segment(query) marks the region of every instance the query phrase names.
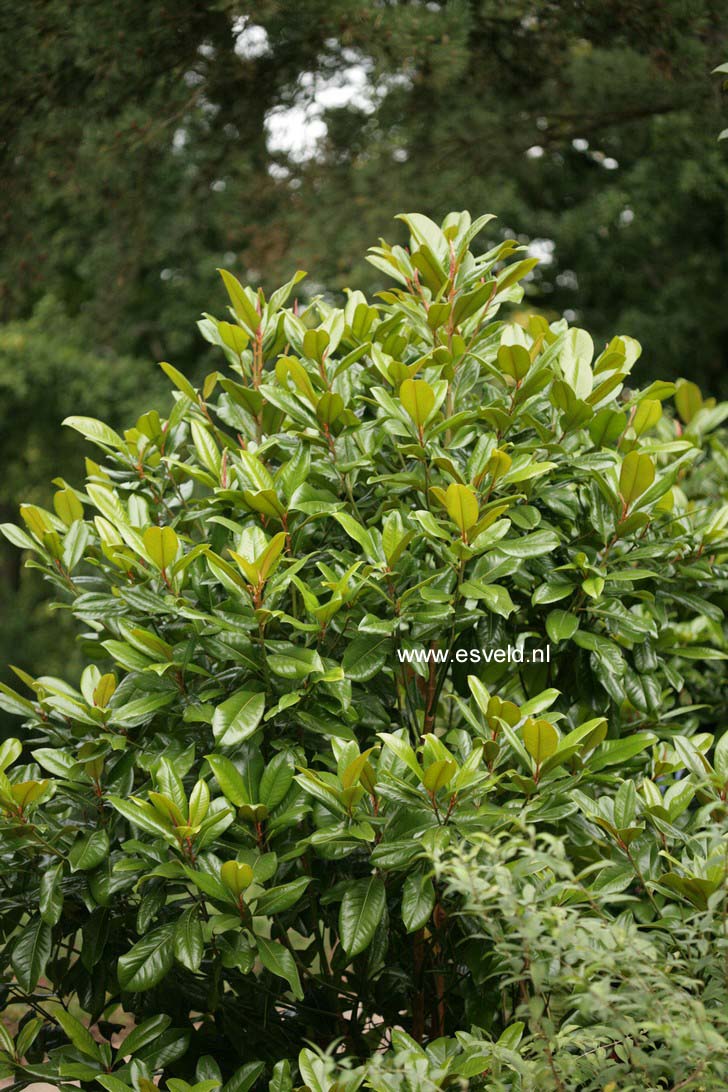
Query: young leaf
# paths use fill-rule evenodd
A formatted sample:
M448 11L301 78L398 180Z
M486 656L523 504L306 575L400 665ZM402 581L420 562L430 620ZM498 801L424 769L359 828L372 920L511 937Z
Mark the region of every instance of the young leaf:
M650 456L633 451L624 457L621 469L619 484L620 494L627 509L647 490L654 480L655 476L655 466Z
M536 720L528 719L522 728L523 738L526 749L534 760L538 767L557 750L559 739L557 729L548 721L542 719Z
M143 536L144 547L153 564L160 570L165 571L175 560L179 545L179 540L173 528L169 526L162 527L152 526L147 529Z
M460 531L464 534L477 523L479 511L477 498L473 490L466 486L455 483L448 485L445 495L445 504L448 514Z
M233 805L237 807L250 802L246 788L245 780L231 760L224 756L212 754L205 756L224 795Z
M408 378L401 384L399 392L400 401L419 430L423 427L435 404L435 393L427 381Z
M620 786L614 798L614 822L619 829L631 827L636 814L636 804L637 800L634 782L625 779Z
M253 869L247 864L234 861L227 861L221 866L220 873L220 878L225 886L236 899L244 892L251 883L253 879Z

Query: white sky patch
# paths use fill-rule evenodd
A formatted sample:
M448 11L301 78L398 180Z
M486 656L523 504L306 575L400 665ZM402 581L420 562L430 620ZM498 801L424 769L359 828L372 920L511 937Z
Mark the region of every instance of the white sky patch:
M280 181L284 181L290 178L290 172L288 168L278 163L270 163L268 167L268 172L273 179Z
M621 225L628 226L633 222L634 218L634 213L632 209L626 206L621 212L619 217L619 221Z
M553 260L555 245L554 240L546 238L534 238L529 243L527 249L528 257L537 258L540 263L544 265L552 264Z
M572 141L572 146L575 150L579 152L583 152L587 151L589 147L589 141L583 138L574 138Z
M529 158L534 159L541 158L544 154L544 148L539 145L534 145L527 149L525 154Z
M395 86L408 81L402 76L393 76L374 84L371 79L372 63L370 59L352 50L345 50L342 56L347 66L328 78L309 72L303 73L299 78L295 96L291 105L275 107L266 117L267 142L270 153L284 154L297 162L304 162L315 154L318 143L326 136L327 128L322 115L329 109L352 107L371 114L386 93Z
M304 162L314 155L318 142L326 136L327 130L325 122L304 106L277 107L270 111L265 122L268 148L271 153L283 153L296 162Z
M264 27L251 22L249 18L244 16L236 18L232 25L232 31L235 38L234 51L242 60L256 59L266 55L270 49L268 34Z
M557 275L556 282L559 287L577 291L579 286L577 275L573 270L567 269Z
M591 159L607 170L616 170L619 166L618 161L612 157L605 156L605 153L599 150L596 150L590 153Z

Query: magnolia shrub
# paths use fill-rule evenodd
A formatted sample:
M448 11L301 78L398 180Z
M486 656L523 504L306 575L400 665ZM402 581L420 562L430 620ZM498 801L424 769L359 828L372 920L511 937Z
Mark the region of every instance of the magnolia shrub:
M584 982L592 943L595 983L604 991L625 966L604 939L619 932L643 969L674 949L676 1010L685 1015L691 990L704 1014L725 1001L725 981L710 973L686 986L679 959L696 917L725 905L728 736L724 736L728 535L726 415L690 381L640 383L640 345L624 334L597 348L587 332L523 308L524 282L535 263L509 238L482 255L471 248L490 218L458 213L438 225L419 214L404 215L410 245L374 247L369 258L394 284L372 301L353 289L341 308L322 298L290 302L302 273L268 298L222 273L230 304L222 319L206 313L199 328L216 353L216 367L198 387L168 363L161 365L176 390L166 418L149 409L122 435L94 418L67 419L95 448L84 484L57 479L51 507L26 506L4 533L54 587L58 609L73 614L87 666L78 680L17 671L19 689L1 686L0 704L23 724L0 748L0 1003L8 1018L0 1039L0 1072L21 1087L41 1079L61 1087L182 1091L461 1087L566 1088L601 1072L657 1072L669 1034L649 1032L650 994L605 1030ZM697 1052L694 1080L723 1088L718 1050Z

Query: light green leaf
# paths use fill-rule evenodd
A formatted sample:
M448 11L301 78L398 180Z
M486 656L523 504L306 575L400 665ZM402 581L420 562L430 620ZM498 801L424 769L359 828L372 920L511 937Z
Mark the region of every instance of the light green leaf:
M64 419L63 424L77 431L86 438L103 448L110 448L125 452L127 449L124 440L111 428L103 422L91 417L75 416L70 416Z
M143 537L143 545L150 559L157 568L164 571L175 561L179 545L179 541L176 533L172 527L168 526L162 527L152 526L145 531Z
M185 376L173 366L166 362L160 362L159 365L175 386L188 398L194 403L197 399L197 394L193 386Z
M236 900L249 887L253 880L253 868L245 862L232 861L227 861L221 866L220 875L222 882Z
M69 527L76 521L82 519L84 512L83 507L73 490L68 487L55 493L53 499L53 503L56 513L63 522Z
M486 584L475 581L468 581L461 585L461 593L464 597L483 601L491 612L507 618L516 608L506 587L494 584Z
M625 505L629 507L647 490L654 480L655 476L655 464L649 455L641 454L636 451L631 451L624 458L620 472L619 486L620 494Z
M594 351L594 345L591 337L585 330L573 328L567 332L559 359L559 363L564 378L579 399L585 399L591 394L593 383L593 376L591 367Z
M674 397L675 405L682 420L685 424L689 424L693 418L703 406L704 402L700 389L695 383L682 379L677 382L677 388Z
M450 517L462 533L467 533L478 521L479 508L477 498L473 490L467 486L456 483L451 483L445 493L445 506Z
M522 728L523 738L526 749L538 766L557 751L559 739L558 731L550 722L543 719L535 720L528 719Z
M218 271L221 275L236 315L244 327L251 335L255 335L260 323L260 316L256 308L247 295L243 287L234 275L227 270L219 269Z
M284 799L293 781L294 771L294 761L292 755L285 751L276 754L266 767L262 775L259 788L259 795L260 801L272 810Z
M400 387L399 392L400 401L418 429L422 429L435 404L435 394L433 389L427 381L409 378L404 380Z
M614 798L614 822L618 829L631 827L636 814L637 797L634 782L625 779L620 786Z
M638 405L635 411L632 421L632 426L635 432L638 437L652 428L658 423L662 416L662 406L659 400L655 399L643 399Z
M6 770L22 753L22 743L16 738L10 738L0 742L0 773Z
M724 782L728 781L728 731L724 731L714 748L713 762L714 768L719 777L723 779Z

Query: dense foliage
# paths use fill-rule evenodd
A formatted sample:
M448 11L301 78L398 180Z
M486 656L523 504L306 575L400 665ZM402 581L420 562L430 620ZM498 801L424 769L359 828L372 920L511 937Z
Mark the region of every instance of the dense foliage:
M311 269L331 293L353 284L366 291L382 287L383 277L361 257L400 207L418 207L439 220L454 201L473 209L496 205L500 219L485 227L484 249L513 234L546 258L528 281L526 304L553 319L564 312L601 342L616 328L639 339L646 349L643 377L674 378L686 372L709 394L728 395L726 308L728 150L716 137L727 125L721 75L711 71L728 57L728 9L719 0L585 0L579 3L546 0L396 0L370 5L344 0L149 0L108 5L95 0L0 0L0 36L11 45L0 54L0 167L7 213L0 221L0 322L28 323L48 296L58 300L60 318L44 331L44 346L21 360L37 381L24 406L45 419L60 362L76 357L122 360L136 386L149 380L141 361L169 359L196 382L206 373L193 320L218 265L269 291L286 278L289 265ZM0 543L0 606L11 619L33 610L37 621L27 633L13 625L13 656L30 671L40 651L51 663L54 649L42 608L17 581L10 552ZM5 473L28 484L12 493L13 508L47 481L37 460L24 463L26 415L0 411ZM116 399L101 369L91 367L78 410L117 424ZM60 407L45 429L45 451L60 445Z
M72 614L87 664L79 679L19 671L19 688L0 687L0 701L24 726L1 750L0 1004L19 1027L0 1041L0 1070L22 1087L39 1077L113 1092L190 1089L421 1089L468 1085L476 1089L723 1088L726 1077L727 944L725 607L728 602L728 453L722 428L728 406L705 402L692 381L640 383L640 345L619 335L597 350L586 330L532 316L519 325L497 318L504 304L518 304L532 263L507 239L483 255L470 250L486 223L460 212L438 225L418 213L404 216L410 246L374 247L369 260L395 283L374 302L351 290L344 308L295 300L300 273L268 298L222 273L232 307L222 320L206 314L199 328L218 353L218 367L196 388L172 364L161 365L177 391L167 417L147 408L123 434L90 416L66 421L101 450L82 488L58 479L52 510L30 503L2 531L55 588L61 611Z

